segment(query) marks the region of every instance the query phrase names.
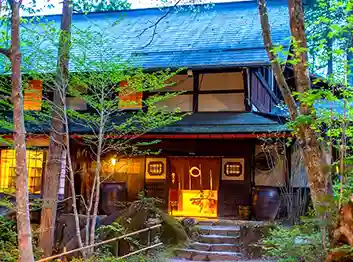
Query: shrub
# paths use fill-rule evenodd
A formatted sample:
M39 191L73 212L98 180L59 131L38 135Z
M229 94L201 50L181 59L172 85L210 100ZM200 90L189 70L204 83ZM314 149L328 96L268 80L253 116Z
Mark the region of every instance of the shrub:
M0 233L1 231L0 238L0 261L7 262L16 262L18 256L17 239L16 226L16 222L12 220L8 220L1 216L0 217Z
M145 254L147 253L142 253L128 257L124 259L120 259L115 257L110 253L105 253L101 252L94 257L88 258L89 259L75 258L70 261L73 262L124 262L165 262L169 261L170 258L172 253L169 249L161 249L157 250L153 250L149 252L151 253Z
M302 218L301 223L290 227L279 225L269 231L269 234L261 241L267 257L276 258L276 261L285 262L294 262L298 261L313 262L325 261L325 257L327 256L327 250L324 250L322 246L322 235L319 229L318 221L311 217Z
M15 220L8 219L0 215L0 262L17 262L19 254L18 246L17 233L17 226ZM42 255L40 251L37 246L38 234L33 232L33 246L35 259L39 259Z

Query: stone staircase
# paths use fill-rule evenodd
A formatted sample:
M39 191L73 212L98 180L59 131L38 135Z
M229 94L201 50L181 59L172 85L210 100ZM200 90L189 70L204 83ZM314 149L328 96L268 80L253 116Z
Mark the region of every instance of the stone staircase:
M190 261L265 261L254 258L253 254L249 254L249 243L247 234L244 234L243 225L236 225L236 221L212 221L206 220L204 221L199 221L197 225L200 235L196 240L184 248L175 249L176 258L172 259L171 262ZM259 239L255 239L253 244ZM243 237L248 239L244 241Z

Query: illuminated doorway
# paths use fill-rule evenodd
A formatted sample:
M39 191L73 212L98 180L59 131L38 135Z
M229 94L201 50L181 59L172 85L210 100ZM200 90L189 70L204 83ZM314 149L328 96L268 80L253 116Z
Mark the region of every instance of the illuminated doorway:
M175 157L169 159L170 166L169 183L169 214L174 216L193 217L217 217L218 213L218 192L220 169L220 158L203 157L198 158L194 157L177 158Z

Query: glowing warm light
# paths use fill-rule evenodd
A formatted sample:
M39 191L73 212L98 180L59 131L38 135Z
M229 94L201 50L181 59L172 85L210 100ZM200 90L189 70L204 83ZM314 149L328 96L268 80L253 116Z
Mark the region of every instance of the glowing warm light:
M169 214L175 216L199 217L217 217L217 213L218 191L214 190L204 190L201 195L199 190L180 190L178 205L177 210L169 210Z
M28 82L28 86L24 91L24 110L41 110L42 100L42 88L43 84L41 80L29 80Z
M116 159L114 158L111 159L111 163L114 167L116 164Z
M11 193L16 191L15 183L16 177L15 169L16 165L15 150L9 149L5 149L0 151L0 192ZM28 178L28 188L30 193L35 194L40 194L41 190L41 182L42 170L43 166L44 152L39 150L27 150L26 155L27 160Z

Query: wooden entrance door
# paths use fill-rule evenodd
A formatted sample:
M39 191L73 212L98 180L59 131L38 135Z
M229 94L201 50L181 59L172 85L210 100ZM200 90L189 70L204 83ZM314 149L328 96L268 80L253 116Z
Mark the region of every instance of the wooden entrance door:
M220 175L220 158L210 158L205 157L199 158L186 157L182 158L178 157L173 157L169 159L170 168L168 177L169 179L169 214L176 216L199 217L217 217L218 213L218 191Z

